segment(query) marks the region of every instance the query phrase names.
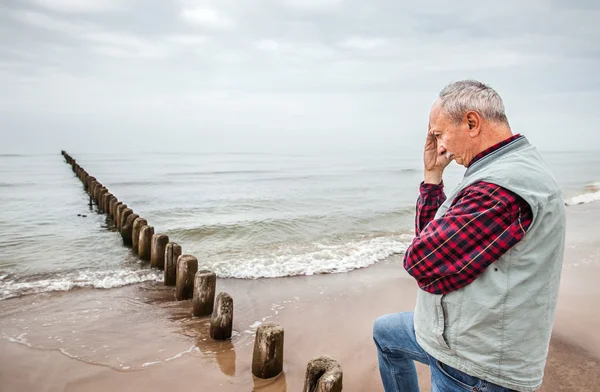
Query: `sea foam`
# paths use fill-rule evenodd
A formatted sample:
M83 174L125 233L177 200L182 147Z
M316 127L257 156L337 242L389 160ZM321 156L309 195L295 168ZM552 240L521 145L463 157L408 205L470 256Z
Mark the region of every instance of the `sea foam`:
M211 269L220 277L227 277L247 279L284 277L289 276L339 273L367 267L394 254L402 253L406 250L412 239L411 235L401 234L403 235L368 238L340 244L313 244L313 248L296 254L293 249L284 248L253 257L249 256L203 266Z
M0 280L0 300L31 294L56 291L67 291L76 288L85 288L108 289L149 281L162 281L164 275L159 271L147 269L139 270L115 269L109 270L85 270L73 271L65 273L58 273L41 277L29 277L25 280L13 279L5 277Z
M244 279L271 278L290 276L323 274L347 272L355 269L368 267L394 254L402 253L406 250L412 239L412 235L399 234L374 237L367 236L347 242L333 243L313 243L299 247L292 244L285 244L276 249L272 249L258 253L248 253L242 256L199 266L213 270L220 277L228 277ZM163 281L163 272L149 269L130 269L123 267L104 270L86 269L33 276L19 277L8 275L0 275L0 300L44 292L67 291L78 288L110 289L150 281Z
M586 187L587 192L576 196L566 200L565 203L568 206L591 203L596 201L600 201L600 181L595 183L589 184Z

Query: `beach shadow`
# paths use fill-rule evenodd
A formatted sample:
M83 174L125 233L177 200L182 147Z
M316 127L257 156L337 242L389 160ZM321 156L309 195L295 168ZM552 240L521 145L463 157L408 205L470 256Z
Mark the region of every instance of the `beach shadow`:
M223 341L217 349L215 355L217 362L222 373L230 377L234 377L236 372L236 352L234 346L231 341Z
M253 392L287 392L287 384L285 372L283 372L275 377L271 379L264 380L253 376L253 380L254 384Z

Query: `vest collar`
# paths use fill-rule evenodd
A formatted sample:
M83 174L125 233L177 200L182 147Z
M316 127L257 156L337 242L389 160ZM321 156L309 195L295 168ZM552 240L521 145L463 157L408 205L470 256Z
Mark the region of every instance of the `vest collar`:
M521 136L513 141L498 149L486 155L478 160L474 163L467 169L465 173L465 177L469 176L478 170L482 167L490 163L494 160L500 159L502 157L516 151L531 145L525 136Z

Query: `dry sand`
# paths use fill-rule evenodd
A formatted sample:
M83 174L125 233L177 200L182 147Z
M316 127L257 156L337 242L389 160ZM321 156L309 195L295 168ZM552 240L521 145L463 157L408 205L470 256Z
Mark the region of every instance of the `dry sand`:
M343 274L256 280L219 279L217 290L230 292L234 299L234 337L231 342L212 342L208 336L207 319L190 318L191 306L188 300L177 304L173 299L173 290L154 283L107 290L85 290L30 296L0 302L0 391L20 392L89 391L164 391L168 390L221 391L301 391L305 367L310 358L322 354L329 354L339 361L344 371L344 391L382 391L371 333L373 321L381 314L412 310L417 286L403 270L400 257L392 257L372 267ZM599 203L569 208L567 250L559 303L544 384L540 391L600 391L600 282L600 236L597 230L600 208ZM250 371L253 340L258 321L276 321L285 328L284 373L272 381L254 380ZM422 390L429 391L429 375L426 367L419 366Z

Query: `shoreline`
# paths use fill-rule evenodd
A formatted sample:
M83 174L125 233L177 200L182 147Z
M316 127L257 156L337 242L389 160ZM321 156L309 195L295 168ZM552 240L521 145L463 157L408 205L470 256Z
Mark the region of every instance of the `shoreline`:
M174 302L171 289L153 282L106 290L89 289L39 294L0 301L0 362L0 391L135 391L193 387L208 391L272 391L301 390L306 365L312 357L327 353L339 362L344 372L344 391L381 391L375 348L371 336L372 322L382 314L410 310L414 307L416 284L401 267L402 256L393 256L372 266L344 273L254 280L218 279L217 290L230 293L234 300L234 336L231 342L212 342L208 336L207 318L191 318L191 301ZM600 311L595 304L600 298L600 288L595 282L600 275L600 239L593 228L600 217L600 203L569 207L567 244L561 289L544 383L541 392L592 390L600 384L600 328ZM275 321L285 328L284 373L273 380L255 380L250 371L254 334L258 322ZM422 391L429 390L428 368L418 365Z

